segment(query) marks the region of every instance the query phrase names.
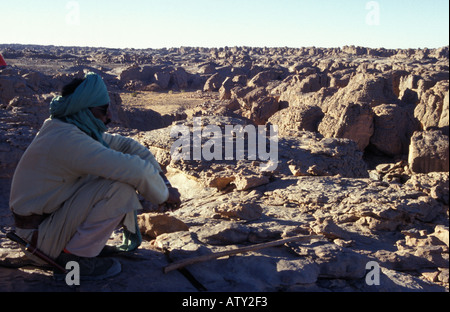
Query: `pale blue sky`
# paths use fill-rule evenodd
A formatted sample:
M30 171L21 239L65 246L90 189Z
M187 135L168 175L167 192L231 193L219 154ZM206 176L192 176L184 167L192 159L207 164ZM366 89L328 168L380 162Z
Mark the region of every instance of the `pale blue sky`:
M0 0L0 43L12 43L123 48L153 48L191 46L213 47L236 46L341 47L345 45L356 45L368 47L403 48L434 48L449 45L449 0L380 0L376 1L358 0L130 0L126 1L110 0Z

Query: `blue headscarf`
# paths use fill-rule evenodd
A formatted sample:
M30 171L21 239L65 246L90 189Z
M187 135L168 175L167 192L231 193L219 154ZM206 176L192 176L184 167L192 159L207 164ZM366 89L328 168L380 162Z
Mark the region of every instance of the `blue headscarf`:
M89 108L101 106L109 104L110 100L106 86L101 77L97 74L90 72L85 75L85 80L76 88L75 92L67 96L58 96L53 99L50 104L50 110L51 118L55 118L74 125L87 134L107 147L109 147L107 143L103 140L102 135L107 129L104 123L93 115Z

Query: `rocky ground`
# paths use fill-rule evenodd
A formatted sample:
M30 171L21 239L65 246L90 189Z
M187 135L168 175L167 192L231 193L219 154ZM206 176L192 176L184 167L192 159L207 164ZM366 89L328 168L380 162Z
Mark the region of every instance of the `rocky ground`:
M197 291L199 287L176 270L165 275L161 269L170 262L299 235L315 235L320 237L191 265L186 268L208 291L444 291L448 292L449 196L449 49L389 50L349 46L332 49L310 48L295 49L234 47L217 49L195 48L128 50L70 47L0 45L0 51L10 66L0 71L0 225L7 230L14 225L8 206L10 181L18 160L48 115L48 103L63 84L87 71L99 72L109 87L114 123L110 131L134 137L151 150L183 197L182 209L164 214L152 212L152 204L142 202L145 210L140 216L140 226L146 240L135 253L119 256L124 271L118 276L102 282L85 282L75 289L53 280L48 269L29 266L18 246L0 233L0 291ZM262 171L263 159L217 160L177 160L172 157L171 148L176 139L169 134L175 125L189 130L191 143L196 116L203 126L214 125L223 130L228 125L278 126L278 155L275 170ZM373 284L374 262L380 269L379 283ZM111 244L119 242L121 234L118 230L111 238ZM203 149L211 144L206 135L201 141Z

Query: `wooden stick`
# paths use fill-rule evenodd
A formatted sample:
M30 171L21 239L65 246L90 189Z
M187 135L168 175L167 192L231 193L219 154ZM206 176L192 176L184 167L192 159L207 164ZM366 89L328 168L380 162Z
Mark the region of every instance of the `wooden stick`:
M163 268L163 272L166 273L193 264L219 258L221 257L234 255L262 249L272 247L278 246L287 243L323 238L323 236L315 235L310 235L306 236L297 236L266 243L257 244L250 246L215 253L204 255L198 257L190 258L173 263Z

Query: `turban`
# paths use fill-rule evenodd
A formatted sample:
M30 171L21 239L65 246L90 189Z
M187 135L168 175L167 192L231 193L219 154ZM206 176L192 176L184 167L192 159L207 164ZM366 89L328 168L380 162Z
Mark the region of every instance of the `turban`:
M109 104L110 100L106 86L101 77L97 74L90 72L85 75L85 79L76 89L72 94L65 96L58 96L53 99L50 104L50 110L51 118L55 118L74 125L97 141L108 147L107 143L102 139L102 133L106 131L107 128L103 122L95 117L89 109L90 108Z

